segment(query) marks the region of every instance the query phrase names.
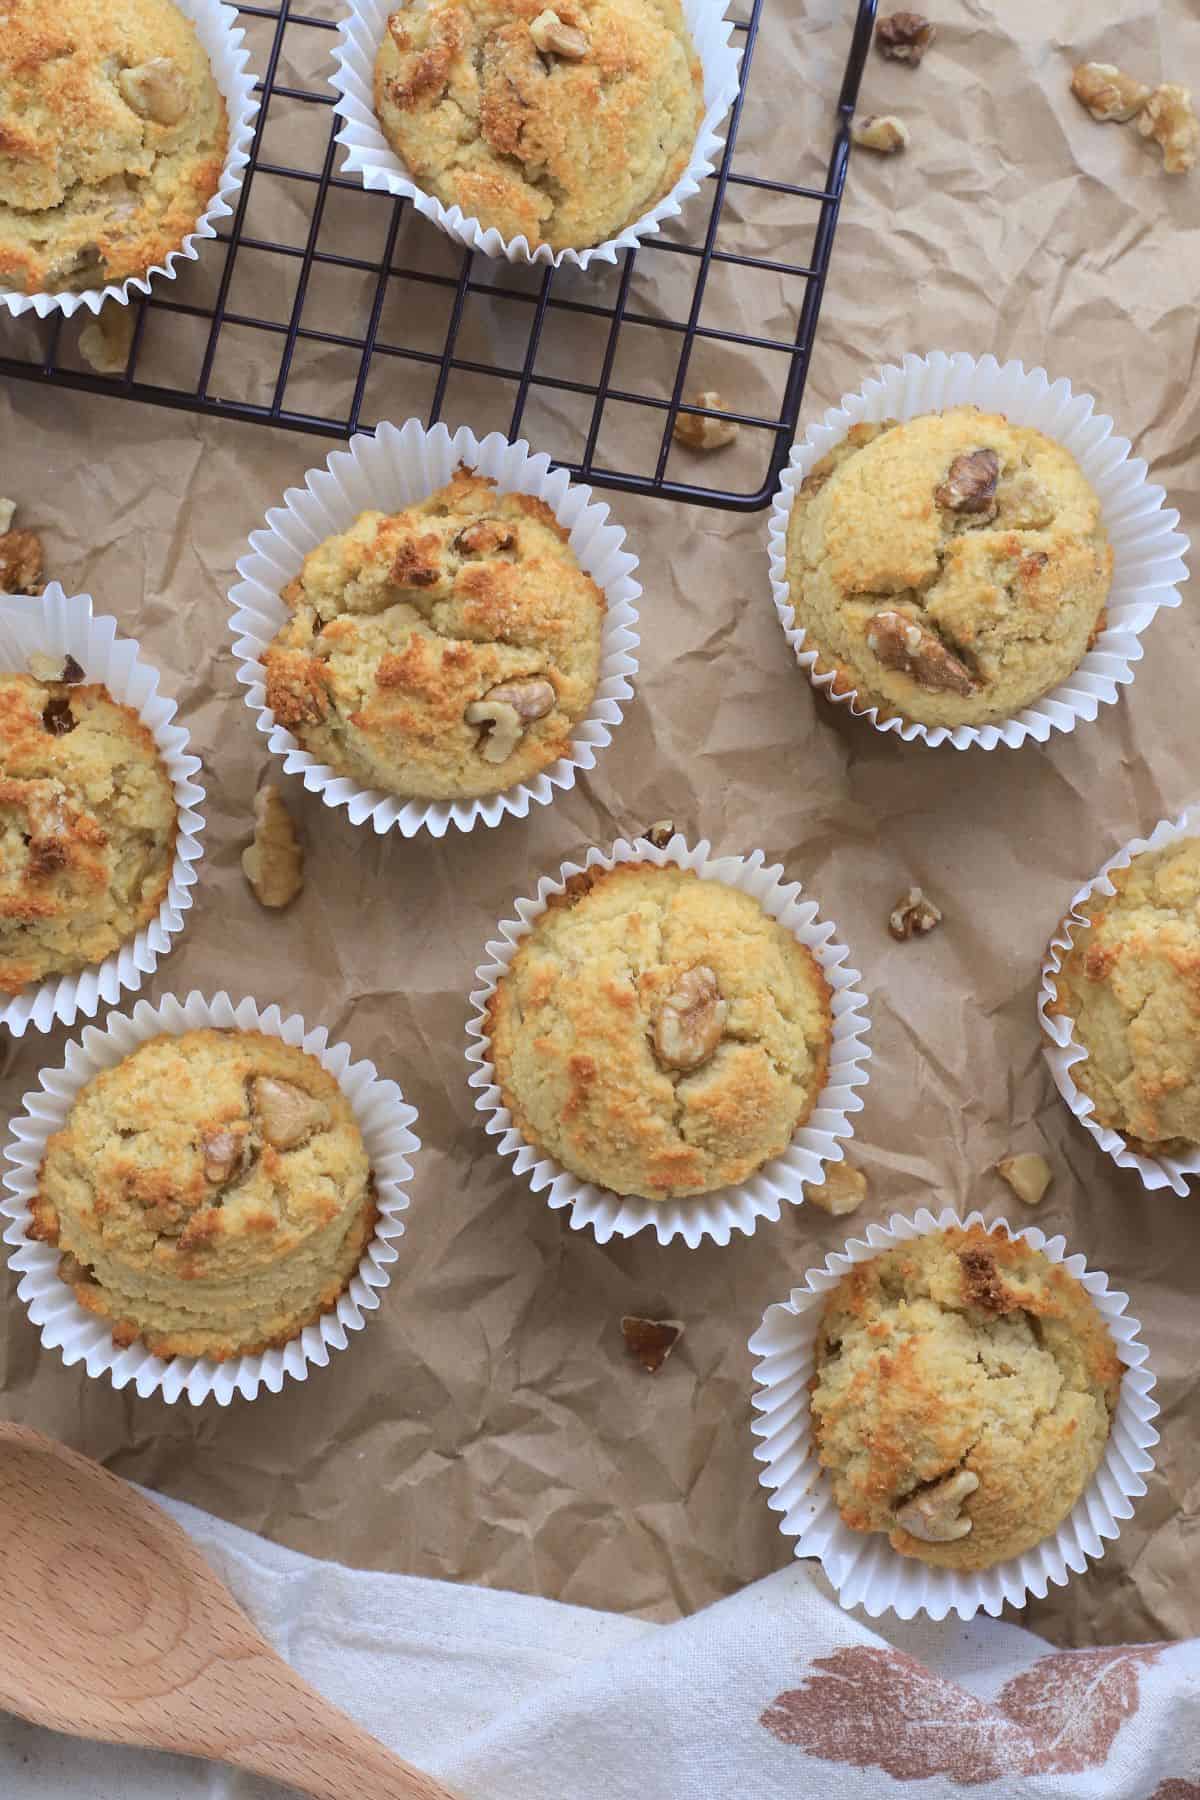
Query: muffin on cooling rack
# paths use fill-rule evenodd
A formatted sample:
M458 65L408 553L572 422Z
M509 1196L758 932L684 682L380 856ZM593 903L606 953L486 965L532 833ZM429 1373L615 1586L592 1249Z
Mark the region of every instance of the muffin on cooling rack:
M117 1344L143 1343L155 1354L226 1358L282 1345L338 1302L373 1234L377 1213L369 1159L349 1102L332 1075L304 1050L258 1032L203 1029L152 1039L84 1084L62 1129L49 1139L32 1208L32 1235L61 1249L59 1273L81 1305L110 1324Z
M1119 1396L1121 1367L1111 1335L1088 1293L1069 1273L1022 1239L976 1225L919 1237L852 1267L826 1298L818 1333L810 1392L814 1439L844 1523L856 1531L886 1533L896 1551L942 1567L977 1571L1023 1553L1056 1530L1071 1511L1102 1459Z
M52 664L44 680L27 673L0 673L0 993L15 994L30 983L100 962L155 917L168 888L177 828L177 811L172 784L151 733L130 708L115 703L101 684L77 684L83 672L70 659L43 659Z
M194 26L169 0L8 0L0 36L0 286L28 294L99 287L142 275L180 246L218 189L228 146L227 110Z
M1088 1053L1069 1070L1078 1089L1093 1101L1095 1123L1122 1133L1136 1150L1154 1154L1200 1145L1200 838L1188 837L1135 857L1127 866L1110 871L1114 895L1095 893L1081 910L1086 924L1070 924L1072 943L1059 972L1046 978L1055 995L1046 1012L1070 1018L1074 1040Z
M601 242L632 224L669 192L687 169L704 115L702 71L678 0L562 0L552 9L538 0L431 0L402 6L391 14L375 68L375 103L382 130L416 182L441 201L510 239L523 235L530 247L585 248Z
M277 720L320 760L364 785L408 798L458 799L491 794L532 778L569 752L572 729L592 702L598 680L605 595L579 565L549 506L520 492L501 495L491 480L461 467L447 487L396 514L363 513L349 530L318 545L282 596L292 614L264 654L267 703Z
M974 725L1009 718L1070 677L1103 626L1113 564L1098 498L1069 452L1039 431L966 405L906 421L856 425L811 472L795 496L787 533L787 573L795 618L818 657L816 673L833 673L835 693L856 692L859 706L927 725Z
M487 1008L491 1055L505 1105L524 1140L585 1179L620 1194L662 1200L703 1193L746 1179L784 1150L808 1118L825 1081L833 1027L828 983L810 951L745 893L677 867L624 863L574 876L520 945Z

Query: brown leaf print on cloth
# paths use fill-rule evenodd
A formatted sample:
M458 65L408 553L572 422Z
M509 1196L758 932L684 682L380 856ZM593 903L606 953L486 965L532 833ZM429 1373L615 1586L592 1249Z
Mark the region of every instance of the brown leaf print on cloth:
M1104 1765L1121 1726L1139 1707L1138 1669L1156 1659L1163 1646L1152 1645L1058 1652L1047 1656L1007 1683L993 1703L985 1702L902 1652L870 1647L850 1647L812 1661L814 1671L800 1688L779 1694L759 1721L781 1741L828 1761L878 1768L902 1782L945 1775L961 1787L982 1784L1007 1774L1074 1773ZM1162 1800L1190 1800L1185 1793Z

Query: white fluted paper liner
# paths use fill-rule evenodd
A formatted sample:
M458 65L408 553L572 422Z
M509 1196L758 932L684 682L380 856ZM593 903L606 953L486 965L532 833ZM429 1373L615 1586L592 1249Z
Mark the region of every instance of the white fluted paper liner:
M1031 738L1044 744L1054 730L1072 731L1080 720L1094 721L1101 704L1114 702L1142 655L1141 635L1159 610L1181 604L1176 584L1187 579L1187 538L1178 532L1179 514L1165 505L1165 490L1146 481L1146 461L1130 456L1130 441L1113 435L1113 420L1096 412L1092 396L1074 393L1067 379L1051 380L1041 367L1027 371L1020 362L936 351L926 356L906 355L901 366L887 365L857 393L845 395L794 447L773 505L769 528L770 577L776 609L787 640L813 686L881 730L934 746L1018 747ZM860 707L856 691L833 693L834 672L817 673L818 650L807 646L805 629L796 623L786 568L786 534L794 495L815 464L858 423L907 418L964 404L1005 414L1012 422L1037 428L1071 452L1101 501L1103 523L1115 553L1106 627L1067 681L1008 720L976 726L928 726L898 717L880 718L877 706Z
M466 1052L476 1107L500 1155L514 1158L514 1172L526 1175L535 1194L546 1190L551 1209L569 1209L569 1223L576 1229L591 1228L600 1244L650 1228L664 1245L679 1237L692 1249L708 1238L724 1246L736 1230L751 1235L760 1219L779 1220L783 1203L801 1204L805 1185L823 1183L825 1163L843 1160L840 1141L854 1135L849 1115L863 1109L858 1089L867 1083L870 1051L865 1039L869 1024L859 973L848 965L848 949L834 940L836 926L819 918L816 902L803 898L800 883L784 881L781 865L766 866L764 854L714 857L706 839L692 846L677 832L663 849L644 839L618 840L608 852L590 848L583 864L563 863L558 877L542 877L534 897L515 901L516 917L499 923L497 939L486 944L487 960L477 969ZM524 1141L504 1103L491 1060L485 1010L519 945L555 895L582 869L607 869L632 860L674 865L746 892L812 952L830 986L833 1028L827 1079L809 1118L783 1154L763 1166L749 1181L687 1198L660 1202L615 1193L579 1178Z
M216 194L180 245L144 274L96 289L32 294L0 289L0 303L14 316L33 310L41 319L56 311L69 318L83 306L96 315L108 301L128 305L135 294L148 295L153 278L175 279L179 263L198 260L202 241L216 237L216 222L232 215L233 202L243 183L259 107L243 30L238 27L236 9L217 0L173 0L180 11L193 22L226 104L229 126L228 151Z
M1088 1292L1110 1331L1125 1371L1105 1453L1093 1478L1058 1531L1026 1553L979 1572L935 1568L893 1550L884 1534L853 1531L839 1517L828 1473L820 1468L810 1433L809 1390L816 1334L825 1297L849 1269L905 1241L964 1223L950 1207L936 1216L923 1207L910 1219L898 1214L827 1257L823 1268L811 1269L786 1302L770 1306L748 1346L755 1357L755 1459L764 1465L759 1479L798 1557L816 1557L845 1607L861 1605L871 1618L890 1610L907 1621L921 1612L938 1621L952 1611L966 1621L982 1610L997 1617L1005 1603L1018 1607L1086 1569L1088 1558L1098 1559L1144 1492L1158 1434L1151 1424L1159 1409L1150 1396L1154 1383L1138 1321L1126 1316L1127 1295L1109 1289L1107 1275L1088 1270L1082 1254L1068 1254L1063 1236L1049 1238L1034 1226L1015 1233L1004 1218L992 1221L1064 1267ZM982 1213L972 1212L964 1224L984 1224Z
M308 472L305 489L288 489L282 507L267 513L267 529L250 534L251 553L236 565L241 580L230 593L235 655L242 660L237 672L260 730L288 773L301 773L305 785L331 807L345 807L356 826L369 820L378 834L394 828L407 838L423 829L440 838L451 824L464 831L479 823L492 827L509 815L526 817L532 804L549 804L556 789L570 790L579 771L591 769L622 717L637 669L637 558L624 550L625 530L609 522L609 506L591 501L591 488L575 483L522 440L512 444L495 432L480 442L466 426L452 434L443 423L427 430L414 418L399 428L389 423L352 439L347 449L330 454L325 469ZM299 571L306 555L327 537L347 529L362 511L376 509L391 513L424 498L449 482L460 462L495 480L501 493L516 491L541 498L570 533L570 546L583 569L606 594L597 689L587 712L573 729L571 752L534 777L495 794L461 801L411 800L360 785L323 764L275 720L266 703L264 652L290 614L279 594Z
M172 785L177 809L177 836L167 891L155 918L104 960L75 973L52 976L8 998L0 996L0 1025L18 1038L30 1027L45 1032L57 1021L71 1025L79 1014L93 1018L100 1004L116 1003L122 991L136 991L171 947L171 939L183 929L202 851L204 789L195 781L202 764L189 750L189 734L173 722L177 705L158 693L159 673L142 660L138 643L118 636L114 618L93 615L90 595L67 596L59 584L52 581L39 598L0 595L0 670L24 672L31 654L73 655L88 683L103 683L114 700L131 708L151 733Z
M398 0L350 0L350 11L340 24L332 84L339 94L335 109L345 123L336 140L346 149L342 173L360 175L365 188L408 198L416 209L456 241L495 259L586 268L592 260L615 264L619 253L660 232L664 222L678 215L716 165L724 141L721 128L738 95L741 53L731 45L732 25L717 0L682 0L684 15L703 69L704 116L688 168L668 193L634 223L596 246L553 251L545 244L531 249L523 234L506 241L496 227L485 228L456 205L447 206L419 187L384 135L374 107L374 69L389 17Z
M40 1072L39 1087L23 1096L23 1111L13 1122L5 1157L14 1166L2 1177L10 1197L0 1203L0 1215L10 1220L3 1241L13 1247L9 1265L20 1274L18 1292L47 1349L58 1349L69 1367L82 1360L90 1376L107 1376L118 1391L131 1384L142 1398L158 1392L169 1403L184 1398L197 1405L210 1396L224 1407L238 1394L252 1401L262 1388L279 1393L286 1378L305 1380L311 1367L326 1367L332 1351L347 1348L349 1333L362 1329L389 1282L410 1199L404 1187L413 1174L409 1159L421 1146L410 1128L418 1117L394 1082L379 1077L371 1061L352 1062L349 1047L329 1042L327 1027L308 1028L298 1015L283 1016L277 1004L262 1009L249 997L235 1004L224 991L208 999L195 990L182 1000L170 995L157 1006L140 1000L130 1014L110 1015L103 1031L91 1025L67 1047L65 1065ZM97 1072L115 1065L140 1045L162 1033L174 1036L205 1027L260 1032L307 1051L338 1081L359 1125L374 1175L380 1218L358 1269L335 1306L283 1347L219 1362L206 1358L159 1358L140 1343L123 1349L113 1344L111 1326L84 1310L57 1274L59 1250L27 1236L40 1167L48 1137L63 1126L79 1089Z
M1071 950L1075 929L1090 929L1082 911L1095 895L1112 896L1116 891L1110 877L1112 871L1128 866L1136 855L1159 850L1184 837L1200 835L1200 818L1185 811L1175 820L1161 820L1148 838L1132 840L1108 860L1095 877L1073 896L1069 913L1051 940L1043 964L1037 1011L1046 1036L1045 1055L1055 1084L1072 1113L1119 1167L1136 1170L1148 1191L1168 1186L1181 1197L1189 1192L1188 1176L1200 1174L1200 1145L1182 1153L1153 1156L1132 1150L1122 1134L1095 1121L1093 1101L1079 1089L1070 1071L1089 1054L1075 1039L1071 1017L1047 1012L1056 995L1051 980L1060 973L1065 955Z

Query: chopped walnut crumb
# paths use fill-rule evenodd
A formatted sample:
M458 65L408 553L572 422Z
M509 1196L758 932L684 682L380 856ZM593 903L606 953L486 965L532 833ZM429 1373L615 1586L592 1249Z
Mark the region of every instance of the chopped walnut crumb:
M936 36L936 27L927 17L912 11L900 11L880 18L876 28L875 41L882 54L889 59L905 62L915 67L919 65Z
M634 1316L624 1316L621 1321L621 1328L627 1349L648 1373L653 1374L659 1371L678 1342L685 1328L682 1322L675 1320L656 1321Z
M564 22L554 10L546 9L536 16L530 23L530 34L536 48L544 54L556 55L569 60L579 61L586 56L590 47L590 40L583 31Z
M677 829L673 820L664 819L655 822L649 826L643 835L653 845L658 848L665 848Z
M303 851L292 820L278 789L268 783L255 796L255 831L253 841L243 853L242 864L245 875L256 897L265 908L278 909L287 906L303 888Z
M823 1183L810 1183L805 1189L805 1199L835 1217L844 1216L856 1210L868 1197L868 1183L865 1174L855 1166L843 1160L825 1166Z
M38 536L30 530L10 530L0 536L0 592L17 595L36 596L42 593L44 566L42 543Z
M888 931L896 941L906 941L916 935L926 935L943 921L943 913L933 902L926 897L920 887L912 886L889 915Z
M690 413L678 415L673 428L673 437L679 442L692 450L713 450L733 443L739 436L740 427L736 422ZM698 391L689 397L688 404L715 412L724 411L725 403L720 393L714 390Z
M1200 124L1191 106L1191 92L1189 88L1175 84L1162 84L1152 92L1138 118L1138 129L1145 136L1153 138L1162 148L1164 171L1171 174L1184 174L1193 167L1200 152Z
M1035 1153L1023 1153L1002 1158L995 1166L996 1171L1024 1203L1031 1206L1039 1205L1053 1179L1052 1169L1045 1158Z
M136 325L136 316L129 306L108 305L80 332L79 350L97 373L108 376L123 375L127 369Z
M1150 88L1113 65L1090 61L1075 68L1071 82L1071 91L1097 121L1104 122L1126 122L1140 112L1151 92Z
M866 645L884 667L906 674L929 692L951 691L966 696L974 692L974 682L969 669L942 642L936 634L906 614L893 609L883 609L867 622Z
M79 684L84 678L84 670L71 654L53 654L34 651L27 659L28 672L39 682L50 683Z
M889 115L869 115L861 120L856 120L851 129L851 140L856 146L884 154L893 154L908 147L910 139L908 128L899 118Z

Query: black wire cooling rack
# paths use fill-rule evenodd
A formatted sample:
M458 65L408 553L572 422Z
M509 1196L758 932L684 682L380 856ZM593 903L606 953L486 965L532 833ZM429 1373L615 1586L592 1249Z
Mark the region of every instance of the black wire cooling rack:
M522 436L592 484L735 510L753 511L769 503L795 434L848 164L850 127L878 0L847 0L841 27L822 14L821 56L841 78L828 161L801 109L755 133L750 87L756 55L770 54L761 0L734 27L743 52L741 82L720 165L677 220L615 264L558 270L491 260L455 245L407 204L338 176L337 118L327 80L336 21L279 1L239 6L263 94L249 166L232 221L174 281L158 283L139 311L125 373L100 377L79 352L77 335L90 316L6 319L0 339L0 373L50 385L115 395L194 413L343 438L385 419L417 415ZM742 429L736 446L711 453L687 451L672 439L678 414L701 411L684 394L715 388ZM806 182L779 179L780 164L813 178ZM806 143L790 139L799 119ZM839 28L844 48L827 48ZM774 0L781 14L798 0ZM828 143L828 102L820 133Z

